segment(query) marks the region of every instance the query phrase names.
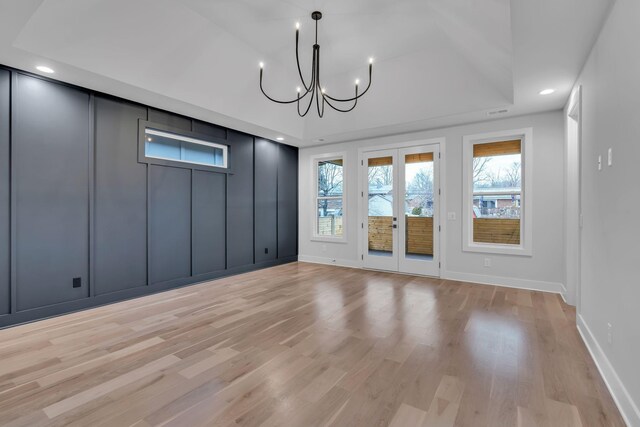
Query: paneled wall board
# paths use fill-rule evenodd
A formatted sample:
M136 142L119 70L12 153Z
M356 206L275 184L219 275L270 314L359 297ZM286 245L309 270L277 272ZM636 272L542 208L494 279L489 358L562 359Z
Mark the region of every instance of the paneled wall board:
M201 134L210 136L216 138L227 139L227 131L225 128L197 120L193 120L192 123L193 128L193 132Z
M255 263L277 259L277 196L278 190L277 186L278 160L278 145L270 141L262 139L255 139L255 156L256 160L254 168L255 190L254 196L255 204Z
M100 243L95 246L95 279L96 295L147 285L147 165L137 162L138 119L146 119L147 109L141 106L123 101L101 97L95 97L95 109L95 241Z
M193 241L192 245L193 255L193 275L199 275L226 269L226 174L203 171L193 170L192 192L193 196L192 205L193 218L192 223L192 231Z
M89 221L88 215L89 193L89 93L22 74L16 74L13 105L13 128L12 171L14 211L16 216L14 222L16 241L15 252L16 262L17 310L23 310L88 297ZM81 279L81 287L73 287L73 278Z
M191 170L163 166L149 165L149 247L150 281L151 285L176 279L185 278L191 276Z
M192 127L192 120L186 117L151 108L148 108L148 121L160 124L187 131L191 131Z
M298 229L298 197L291 197L291 194L297 193L298 183L298 149L287 145L279 145L278 180L277 188L278 192L278 205L277 209L278 233L278 258L283 258L297 255Z
M10 203L10 166L9 158L10 152L9 148L10 140L10 72L5 70L0 69L0 315L9 313L10 309Z
M229 131L227 142L230 146L230 155L234 156L231 160L236 166L233 173L228 175L227 182L227 268L231 268L254 264L254 139L254 137L236 132Z

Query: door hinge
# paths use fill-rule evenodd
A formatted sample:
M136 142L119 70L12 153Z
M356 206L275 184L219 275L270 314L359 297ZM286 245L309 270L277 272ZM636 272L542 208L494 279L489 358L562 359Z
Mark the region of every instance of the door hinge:
M438 192L439 195L441 195L441 189L439 189Z
M439 151L438 156L439 160L441 158L441 154Z
M361 225L362 230L364 227L362 222Z
M441 262L439 262L439 268L441 268Z
M364 258L363 253L361 256L361 260L365 259Z
M364 162L362 159L361 161L361 166L365 165L364 164Z
M438 231L441 232L441 227L439 224L438 229Z
M364 197L364 193L362 191L361 193L361 197Z

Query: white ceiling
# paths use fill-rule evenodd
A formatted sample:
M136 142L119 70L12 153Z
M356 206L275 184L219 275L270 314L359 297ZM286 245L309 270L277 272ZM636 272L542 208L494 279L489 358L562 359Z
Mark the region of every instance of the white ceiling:
M1 0L0 5L0 63L31 71L40 63L56 69L55 78L266 137L284 136L287 143L303 146L405 132L486 119L490 110L507 108L512 115L562 108L613 0L298 0L27 0ZM309 15L312 10L322 10L324 17L320 22L319 41L322 51L322 77L329 92L338 97L352 94L355 77L366 81L368 57L375 57L372 89L348 115L330 111L320 120L313 111L304 119L299 118L293 105L279 106L265 99L258 89L258 62L265 61L265 87L278 98L293 98L298 85L294 51L294 23L301 22L301 55L303 70L308 70L314 27ZM557 88L557 93L544 98L537 93L547 87Z

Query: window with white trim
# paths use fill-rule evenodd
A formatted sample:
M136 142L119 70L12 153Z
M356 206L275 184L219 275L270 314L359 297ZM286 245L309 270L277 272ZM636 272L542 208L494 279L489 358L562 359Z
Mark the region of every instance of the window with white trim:
M531 208L530 180L531 170L530 152L532 132L530 128L522 130L470 136L465 137L464 187L464 249L470 251L527 255L531 255Z
M316 212L314 218L314 238L321 238L343 240L345 236L344 212L345 206L344 156L333 156L314 159L315 179L315 206Z

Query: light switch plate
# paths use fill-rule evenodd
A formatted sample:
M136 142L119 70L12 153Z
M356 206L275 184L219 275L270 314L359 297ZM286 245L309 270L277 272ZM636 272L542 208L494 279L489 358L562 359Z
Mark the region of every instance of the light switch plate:
M612 148L609 148L608 151L608 158L607 162L608 166L612 166L612 160L613 162L612 155Z
M452 221L456 220L456 212L448 212L447 218Z
M598 156L598 170L601 171L602 169L602 156Z

